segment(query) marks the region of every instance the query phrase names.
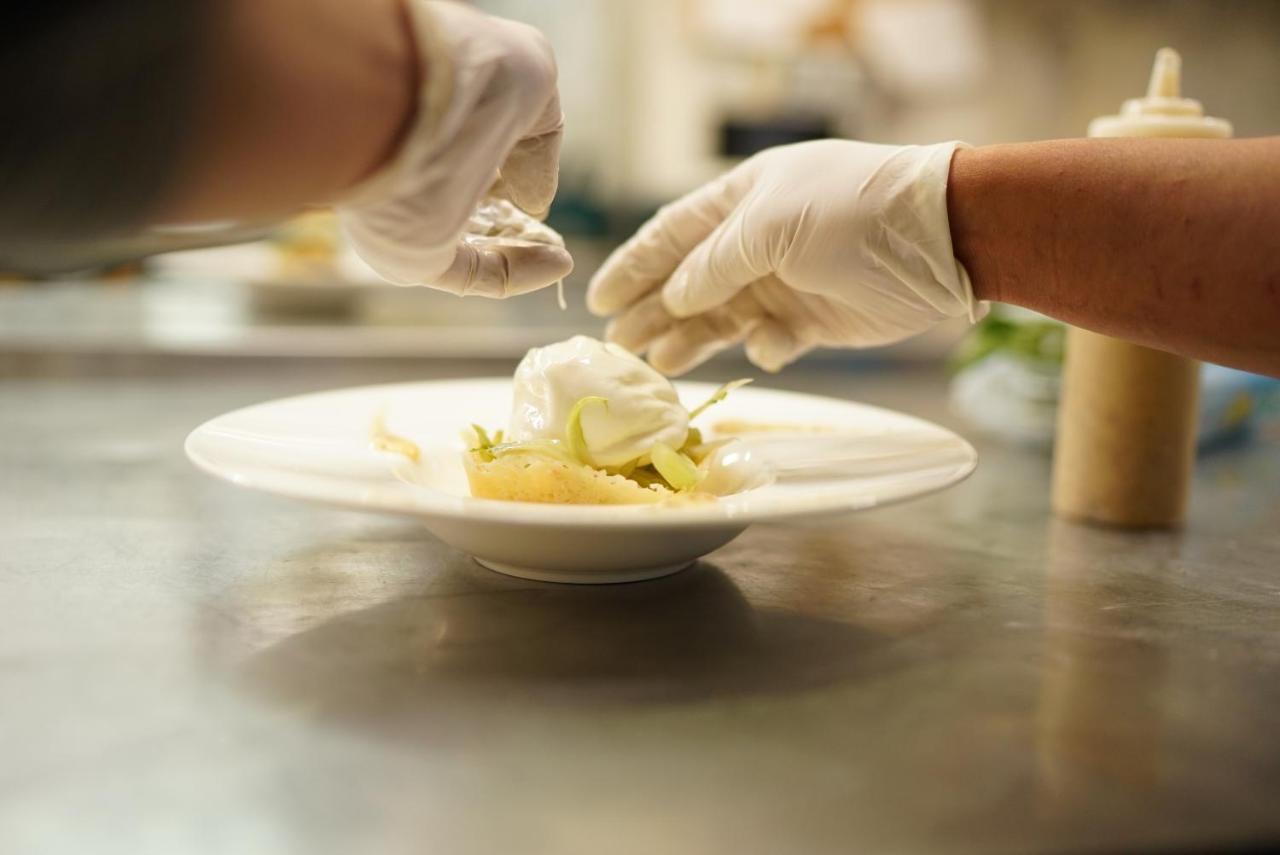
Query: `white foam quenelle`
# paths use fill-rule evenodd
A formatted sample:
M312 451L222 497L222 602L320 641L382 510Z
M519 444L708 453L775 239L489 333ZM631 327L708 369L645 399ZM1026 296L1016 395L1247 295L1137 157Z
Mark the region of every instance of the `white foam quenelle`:
M690 419L671 382L642 360L615 344L606 344L586 336L576 336L566 341L531 350L517 368L513 384L513 405L510 423L511 438L519 441L538 440L566 441L565 429L574 406L585 397L601 397L607 404L583 410L581 418L584 440L592 464L598 466L620 466L649 452L659 441L677 449L685 445Z

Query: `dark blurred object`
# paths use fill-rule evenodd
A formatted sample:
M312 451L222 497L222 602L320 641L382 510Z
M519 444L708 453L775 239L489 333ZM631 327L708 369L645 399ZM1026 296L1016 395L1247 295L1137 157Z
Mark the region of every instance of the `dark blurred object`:
M610 213L585 189L567 188L563 185L552 206L546 222L552 228L563 235L574 235L595 238L606 237L610 232Z
M24 273L0 269L0 285L21 285L29 283L72 278L104 284L116 284L130 282L144 277L147 271L145 258L76 271L74 275L42 274Z
M127 2L66 1L57 3L7 4L4 27L0 27L0 126L0 269L45 273L93 268L141 253L118 253L119 241L134 236L174 175L189 126L189 112L199 86L209 22L216 5L184 0L131 0Z
M761 120L754 120L742 118L728 118L722 121L719 130L718 154L724 157L737 158L746 158L766 149L783 145L828 138L838 135L830 119L824 116L789 115Z

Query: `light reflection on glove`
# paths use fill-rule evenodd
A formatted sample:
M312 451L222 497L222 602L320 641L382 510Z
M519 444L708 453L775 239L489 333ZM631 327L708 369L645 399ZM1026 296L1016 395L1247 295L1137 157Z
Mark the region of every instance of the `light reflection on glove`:
M607 337L647 357L656 368L672 375L685 372L724 349L744 342L748 359L766 371L777 371L817 346L868 347L898 342L949 318L980 314L968 276L953 254L946 200L950 163L958 142L922 147L900 147L831 140L765 150L718 179L663 209L608 260L591 283L587 304L596 315L614 315Z
M554 54L544 37L532 27L490 16L451 1L409 0L406 4L418 45L423 86L415 122L392 163L358 189L338 207L345 233L364 260L385 279L400 285L424 285L457 294L502 298L541 289L562 280L572 269L572 259L562 246L465 240L469 221L486 195L506 199L538 219L546 215L557 189L563 124Z

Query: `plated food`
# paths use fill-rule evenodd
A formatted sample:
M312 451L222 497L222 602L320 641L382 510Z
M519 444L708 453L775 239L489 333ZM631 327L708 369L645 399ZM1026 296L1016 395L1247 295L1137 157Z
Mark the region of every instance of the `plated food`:
M508 427L491 432L481 425L472 425L464 461L472 494L479 498L561 504L650 504L675 501L713 500L721 479L710 476L723 459L720 453L732 439L709 440L691 422L748 380L727 384L691 412L683 405L672 383L636 356L614 344L606 344L584 335L530 351L515 372L511 415Z
M647 579L673 573L734 539L752 524L854 512L916 497L956 484L974 470L977 455L969 444L951 432L913 417L845 400L749 386L725 394L713 385L655 378L638 360L588 339L533 351L514 382L512 377L431 381L338 390L273 401L222 415L193 431L186 452L197 466L237 486L323 504L415 519L446 543L498 572L538 580L594 584ZM663 473L652 451L660 443L695 464L696 485ZM589 463L568 450L578 424ZM707 457L699 447L731 438ZM543 462L555 460L563 468L548 476ZM711 415L693 406L716 399ZM468 422L488 427L483 438ZM539 455L529 442L554 451ZM574 354L587 356L587 372Z

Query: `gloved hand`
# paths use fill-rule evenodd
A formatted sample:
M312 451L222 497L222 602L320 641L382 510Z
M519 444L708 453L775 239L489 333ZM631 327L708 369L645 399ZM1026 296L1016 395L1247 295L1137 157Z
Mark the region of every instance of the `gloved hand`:
M424 285L459 294L501 298L540 289L563 279L572 270L572 259L561 246L461 240L480 201L489 195L507 199L534 217L544 217L557 191L563 120L558 94L556 63L550 46L537 30L451 2L407 0L406 4L419 50L423 85L415 121L393 162L337 206L345 232L362 258L385 279L400 285Z
M683 373L723 349L744 341L748 358L766 371L776 371L817 346L866 347L897 342L952 317L979 314L968 275L953 254L946 200L950 164L957 142L914 148L830 140L766 150L694 193L664 208L608 260L589 286L588 307L598 315L618 315L608 328L608 338L636 352L647 352L652 365L669 374Z

